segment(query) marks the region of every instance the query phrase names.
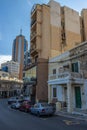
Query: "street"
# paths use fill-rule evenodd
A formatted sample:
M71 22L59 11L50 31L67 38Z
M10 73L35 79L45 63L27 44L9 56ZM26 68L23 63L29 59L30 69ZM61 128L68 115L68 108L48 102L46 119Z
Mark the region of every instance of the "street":
M7 103L7 100L5 99L0 99L0 130L77 130L75 129L80 130L87 130L87 122L85 121L78 120L72 119L67 118L58 116L46 117L39 117L32 115L28 113L21 112L17 110L14 110L9 107Z

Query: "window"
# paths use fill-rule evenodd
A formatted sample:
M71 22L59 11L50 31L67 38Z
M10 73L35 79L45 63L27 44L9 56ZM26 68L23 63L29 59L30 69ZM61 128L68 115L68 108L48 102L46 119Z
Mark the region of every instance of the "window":
M22 44L22 40L20 36L19 38L18 45L18 61L20 64L21 56Z
M56 69L53 69L53 74L56 74Z
M28 51L28 57L30 57L30 53Z
M24 38L24 52L28 51L27 50L27 42Z
M72 72L79 72L78 63L77 61L76 63L72 63Z
M38 108L39 106L39 104L36 104L35 103L34 108Z
M37 62L38 58L38 56L36 56L35 59L35 64Z
M57 97L57 89L55 88L53 88L53 97Z

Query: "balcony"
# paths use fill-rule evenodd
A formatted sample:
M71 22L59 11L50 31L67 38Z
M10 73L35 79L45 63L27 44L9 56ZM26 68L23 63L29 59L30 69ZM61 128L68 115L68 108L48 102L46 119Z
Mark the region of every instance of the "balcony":
M4 83L3 82L5 83L6 82L12 82L23 83L23 81L16 78L4 77L0 77L0 82Z
M36 66L37 64L37 62L36 61L32 61L30 64L24 67L24 71L31 69L31 68Z
M31 10L31 15L32 17L34 13L35 13L37 5L35 4L34 4Z
M32 41L30 48L30 52L35 49L36 49L36 43L33 43Z
M34 43L32 43L30 49L30 55L34 56L37 55L40 50L40 49L39 45L38 45Z
M24 80L24 84L36 84L37 79L34 77L30 77L32 78L25 77Z
M36 32L32 32L34 33L31 33L30 37L30 41L33 41L36 37Z
M30 55L34 56L35 55L38 53L36 46L32 46L30 49Z
M82 74L74 72L63 72L65 73L53 74L49 75L49 80L60 79L66 78L69 79L67 78L71 79L75 79L82 78Z
M35 25L36 21L36 19L32 20L31 21L31 27Z

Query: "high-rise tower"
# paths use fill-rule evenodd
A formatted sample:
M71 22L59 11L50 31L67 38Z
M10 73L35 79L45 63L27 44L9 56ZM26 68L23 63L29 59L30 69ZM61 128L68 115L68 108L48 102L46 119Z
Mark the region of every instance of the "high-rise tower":
M24 52L28 50L28 43L24 36L22 34L22 30L20 30L20 35L16 37L16 40L15 38L13 42L12 55L12 60L18 62L19 62L20 66L19 73L19 79L22 79L23 75L23 71L24 61Z

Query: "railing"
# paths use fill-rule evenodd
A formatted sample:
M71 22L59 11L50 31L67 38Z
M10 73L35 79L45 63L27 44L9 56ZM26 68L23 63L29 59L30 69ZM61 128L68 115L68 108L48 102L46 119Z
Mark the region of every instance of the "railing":
M49 75L49 80L59 79L64 78L82 78L82 74L74 72L66 72L58 74L53 74Z
M0 77L0 81L12 81L16 82L23 83L23 81L18 79L6 77Z

